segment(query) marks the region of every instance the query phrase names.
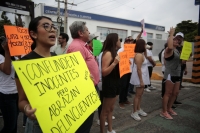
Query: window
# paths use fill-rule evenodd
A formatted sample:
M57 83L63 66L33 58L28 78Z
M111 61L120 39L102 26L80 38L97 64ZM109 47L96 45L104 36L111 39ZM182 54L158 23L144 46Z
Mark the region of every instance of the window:
M160 34L156 34L156 39L162 39L162 35Z
M147 33L147 37L148 39L152 39L153 37L153 33Z
M131 36L136 38L133 39L137 38L135 37L138 36L140 33L140 31L131 31Z
M116 33L120 36L118 37L121 38L124 40L127 36L127 30L116 29L110 28L101 27L97 27L97 32L100 32L100 40L103 41L104 41L109 33Z

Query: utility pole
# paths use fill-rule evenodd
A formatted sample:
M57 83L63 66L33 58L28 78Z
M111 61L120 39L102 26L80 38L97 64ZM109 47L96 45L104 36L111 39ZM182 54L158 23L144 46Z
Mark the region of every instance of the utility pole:
M65 10L64 17L64 33L68 34L67 33L68 30L67 29L68 25L67 27L68 23L68 15L67 4L67 0L65 0L64 6L65 4L65 8L64 12Z
M57 13L58 17L57 18L57 22L59 22L60 14L60 1L59 0L55 0L57 3L58 1L58 8ZM61 25L58 25L58 30L57 37L59 37L60 31L60 29Z
M58 2L58 17L57 22L62 24L61 25L61 27L63 22L61 17L60 16L60 3L64 3L65 10L63 11L65 11L64 14L64 32L67 33L67 29L68 25L67 27L68 23L68 13L67 9L68 11L67 6L68 4L74 6L78 6L76 4L72 3L68 3L68 1L66 0L63 1L57 0L54 1ZM60 32L60 27L59 30Z

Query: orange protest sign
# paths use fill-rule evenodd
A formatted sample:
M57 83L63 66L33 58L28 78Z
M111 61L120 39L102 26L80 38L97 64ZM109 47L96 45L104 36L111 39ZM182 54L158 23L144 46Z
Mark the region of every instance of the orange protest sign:
M7 39L8 39L8 43L9 49L11 56L14 56L28 54L30 51L31 53L31 45L33 41L32 40L29 35L28 30L27 28L20 27L14 26L4 25L4 27Z
M120 52L119 54L120 58L119 67L120 74L120 78L125 74L130 73L131 72L130 67L129 58L126 52Z
M124 44L124 52L127 52L128 58L134 58L135 54L135 52L134 52L136 44Z

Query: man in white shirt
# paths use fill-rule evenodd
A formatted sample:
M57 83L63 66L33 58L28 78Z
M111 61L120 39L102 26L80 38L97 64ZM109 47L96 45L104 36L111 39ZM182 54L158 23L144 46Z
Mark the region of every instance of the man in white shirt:
M149 74L149 79L151 79L151 75L152 75L153 68L156 64L154 60L153 61L153 56L152 52L153 44L152 42L147 42L147 46L148 45L152 47L148 49L146 49L146 54L147 62L149 63L147 63ZM149 85L145 85L145 91L150 92L151 92L150 89L155 89L155 87L151 86L151 81Z
M55 49L52 51L58 55L65 54L66 54L67 49L69 45L67 43L69 39L69 36L65 33L60 33L60 35L58 39L59 45L57 45Z

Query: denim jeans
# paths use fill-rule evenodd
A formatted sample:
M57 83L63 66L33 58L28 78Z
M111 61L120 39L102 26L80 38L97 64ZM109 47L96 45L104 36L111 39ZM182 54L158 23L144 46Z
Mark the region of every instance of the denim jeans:
M27 118L25 130L25 133L42 133L42 131L37 121L38 120L31 120L28 118Z
M0 133L17 133L17 121L19 112L18 107L18 94L6 94L0 93L0 109L2 113L3 117L4 124L3 129L0 130Z

